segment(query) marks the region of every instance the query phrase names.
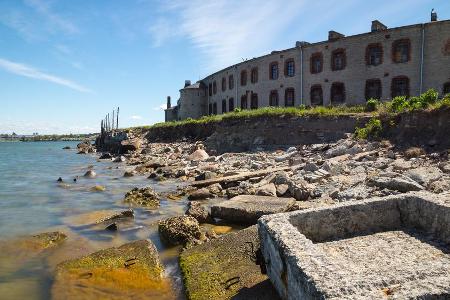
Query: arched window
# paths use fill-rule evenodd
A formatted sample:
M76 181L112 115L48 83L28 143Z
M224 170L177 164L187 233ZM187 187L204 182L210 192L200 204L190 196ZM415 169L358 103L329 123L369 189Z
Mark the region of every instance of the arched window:
M444 82L443 91L443 95L445 95L450 94L450 81L445 83Z
M295 104L295 92L294 88L287 88L285 91L285 105L286 107L290 106L294 106Z
M332 52L331 65L332 70L334 71L341 70L345 69L346 65L346 56L345 49L339 48L341 49L337 49Z
M310 71L313 75L314 74L322 72L323 68L323 57L322 53L318 52L311 55L310 64Z
M391 88L391 93L392 98L399 96L404 96L409 97L409 78L405 76L397 76L392 79Z
M246 109L248 108L247 101L247 95L243 95L242 97L241 95L241 109Z
M213 94L215 95L217 92L217 84L215 80L213 83Z
M310 93L310 97L311 105L314 106L322 106L323 104L323 93L322 88L320 84L316 85L313 85L311 88Z
M213 106L213 114L216 115L217 113L217 103L214 103Z
M271 80L275 80L278 79L279 74L278 67L278 62L272 62L269 67L269 76Z
M248 71L244 70L242 72L241 70L241 75L240 80L241 86L245 86L247 83L247 72Z
M382 93L381 79L371 79L366 81L365 92L365 94L366 100L373 99L381 99Z
M225 99L223 99L222 102L222 113L226 113L227 111L227 104Z
M279 99L278 92L277 90L273 90L270 92L269 105L274 107L279 106Z
M229 75L228 82L230 91L231 90L234 88L234 77L233 75Z
M223 93L226 89L226 79L224 76L222 79L221 89L222 87L222 91Z
M372 43L374 44L369 44L366 49L366 63L367 65L376 66L382 64L383 58L383 49L381 43Z
M251 71L251 83L253 83L253 84L258 82L258 70L257 68L253 68Z
M234 111L234 98L231 98L228 100L229 104L229 110L230 112Z
M258 107L258 95L256 93L252 93L251 95L251 99L250 108L253 109L257 109Z
M212 96L212 85L213 84L209 83L208 88L209 96Z
M392 56L393 62L398 63L404 63L409 61L410 59L410 48L411 48L409 39L401 39L393 42L392 47Z
M285 62L285 76L290 77L296 76L295 75L295 63L293 59L287 59Z
M213 112L212 104L210 103L208 107L208 112L210 116Z
M331 87L331 105L339 105L344 103L345 101L345 87L343 83L335 82L337 83L333 83Z

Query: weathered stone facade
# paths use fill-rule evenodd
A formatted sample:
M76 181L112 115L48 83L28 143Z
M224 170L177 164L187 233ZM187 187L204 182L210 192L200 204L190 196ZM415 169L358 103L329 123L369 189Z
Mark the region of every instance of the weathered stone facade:
M389 99L397 95L415 96L431 88L435 89L442 94L450 92L450 20L444 20L389 29L378 21L373 21L371 32L347 37L334 31L329 31L329 40L317 43L297 42L294 48L278 51L234 65L212 74L192 85L187 85L181 90L178 105L166 110L166 121L200 117L204 115L225 113L237 107L247 109L266 106L333 105L346 104L351 105L364 103L368 98Z

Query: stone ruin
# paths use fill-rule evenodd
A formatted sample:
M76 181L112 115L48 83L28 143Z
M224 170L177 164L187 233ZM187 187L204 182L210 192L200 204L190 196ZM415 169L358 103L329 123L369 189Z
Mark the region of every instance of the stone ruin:
M339 204L334 206L264 216L259 219L259 231L262 252L269 277L282 299L372 299L388 298L450 299L450 194L432 194L424 192L412 192L403 194Z

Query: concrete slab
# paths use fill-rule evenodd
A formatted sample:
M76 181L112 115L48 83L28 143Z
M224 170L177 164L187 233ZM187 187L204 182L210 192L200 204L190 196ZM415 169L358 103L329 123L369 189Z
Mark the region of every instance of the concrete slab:
M264 215L285 212L296 203L295 198L282 198L267 196L245 195L240 195L228 200L224 201L211 207L211 213L212 217L222 219L230 222L239 223L255 224L260 217Z
M180 266L183 274L187 297L191 300L216 299L231 299L235 300L239 299L244 300L250 299L269 300L275 300L279 299L277 293L266 275L262 275L259 266L255 264L254 251L259 248L259 240L256 226L252 226L248 228L235 233L230 233L223 236L210 242L193 247L183 251L180 257Z
M405 194L344 203L329 207L311 209L262 217L258 222L262 251L270 279L283 299L369 299L390 298L403 299L408 298L445 299L450 296L450 195L439 195L422 192L413 192Z

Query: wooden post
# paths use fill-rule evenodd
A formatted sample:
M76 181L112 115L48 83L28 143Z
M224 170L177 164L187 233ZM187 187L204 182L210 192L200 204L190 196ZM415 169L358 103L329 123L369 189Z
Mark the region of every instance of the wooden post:
M115 111L113 108L112 117L112 128L113 132L115 128L114 124L115 122Z
M117 109L116 119L117 117L116 124L116 128L118 131L118 127L119 115L119 106Z

